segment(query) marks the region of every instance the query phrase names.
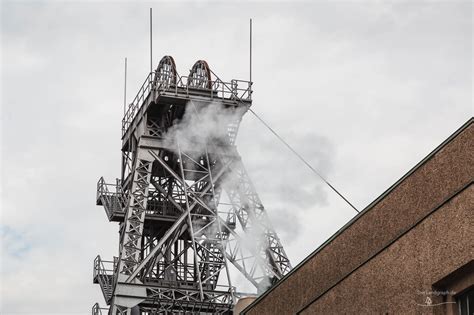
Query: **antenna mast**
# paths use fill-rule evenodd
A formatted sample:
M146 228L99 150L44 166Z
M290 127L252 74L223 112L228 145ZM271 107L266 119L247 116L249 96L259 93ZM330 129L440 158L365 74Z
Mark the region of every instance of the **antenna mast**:
M152 8L150 8L150 73L152 73L153 69L153 65L152 48ZM150 79L151 81L151 76Z
M249 60L250 62L249 66L250 80L250 84L252 84L252 20L250 17L250 52L249 50L250 56Z
M125 75L124 76L124 102L123 106L124 110L124 116L126 113L126 106L127 106L126 102L126 98L127 80L127 57L125 57L124 70Z

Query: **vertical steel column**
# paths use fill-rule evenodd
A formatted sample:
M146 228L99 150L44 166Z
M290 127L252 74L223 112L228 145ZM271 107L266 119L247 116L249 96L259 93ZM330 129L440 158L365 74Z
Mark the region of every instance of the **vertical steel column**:
M183 185L183 191L184 189L186 207L188 215L188 226L190 233L193 246L194 256L194 264L196 268L201 301L204 299L203 288L202 289L201 275L198 264L199 258L198 260L197 250L195 242L193 226L192 223L191 212L189 204L189 199L187 190L187 186L185 178L181 149L179 143L179 139L176 139L178 151L178 155L181 174Z
M147 204L148 189L150 184L152 163L153 159L146 151L139 149L137 155L135 166L133 172L133 181L129 195L128 206L124 223L123 240L121 243L118 274L130 275L141 260L141 240L143 236L143 229Z

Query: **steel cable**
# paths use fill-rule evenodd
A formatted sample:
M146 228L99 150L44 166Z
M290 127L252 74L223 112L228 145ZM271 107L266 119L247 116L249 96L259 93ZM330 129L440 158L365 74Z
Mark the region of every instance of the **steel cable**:
M358 213L361 212L346 198L332 185L308 162L291 146L287 142L271 127L258 115L250 108L247 109L274 135L278 138L281 143L282 143L294 154L315 174L322 180L337 194L352 208Z

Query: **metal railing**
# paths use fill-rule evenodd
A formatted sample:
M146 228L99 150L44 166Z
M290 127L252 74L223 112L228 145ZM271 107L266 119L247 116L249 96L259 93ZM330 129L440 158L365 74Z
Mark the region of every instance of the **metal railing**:
M110 219L114 213L119 212L124 212L123 208L125 204L125 200L124 195L122 192L121 182L118 178L115 184L107 184L102 176L97 183L97 193L96 200L101 202L104 207L107 214ZM110 191L109 187L110 188L114 191Z
M132 102L129 104L127 109L122 120L122 136L123 136L133 120L136 115L143 104L145 100L151 92L154 85L155 72L150 72L147 76L144 82L138 91L138 92Z
M108 314L109 309L107 308L101 308L98 303L95 303L92 308L92 315L101 315ZM103 311L105 312L102 312Z
M116 261L105 261L101 259L100 254L94 259L93 274L93 280L98 282L100 286L104 296L105 300L108 301L112 294L113 286L114 272ZM112 265L112 269L106 269L104 263L108 265Z
M143 83L135 97L129 105L122 120L122 137L126 132L150 93L154 91L160 94L167 92L172 93L176 95L181 94L186 97L197 92L203 92L211 99L221 99L245 101L251 101L252 93L252 82L243 80L232 80L229 82L224 82L212 72L216 79L214 80L204 80L199 84L203 86L194 86L188 83L188 76L177 76L176 83L171 83L167 80L161 81L157 80L156 72L150 72Z

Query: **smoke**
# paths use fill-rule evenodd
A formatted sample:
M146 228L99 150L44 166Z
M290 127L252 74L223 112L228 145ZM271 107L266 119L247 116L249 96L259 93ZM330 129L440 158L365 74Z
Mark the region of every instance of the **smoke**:
M240 262L249 272L254 263L257 267L253 272L252 278L258 278L257 292L262 293L270 287L272 279L267 276L267 269L271 268L266 256L269 248L268 228L271 228L271 223L266 215L255 217L263 207L251 183L243 164L239 160L231 166L231 170L223 179L222 185L227 194L224 195L221 202L232 205L232 212L241 216L241 218L236 218L236 226L235 231L239 236L238 241L242 257L246 257L245 263ZM247 220L246 224L242 224L241 220L243 221Z
M258 144L257 150L246 154L251 158L249 162L251 172L256 180L256 185L269 210L268 214L277 232L288 243L295 239L301 228L301 220L305 211L326 202L326 195L321 182L300 165L300 161L297 160L276 142L269 138L270 134L253 130L251 135L246 129L246 139L253 139L252 145ZM207 145L224 144L228 145L230 141L229 127L238 125L247 108L237 108L225 107L221 102L201 103L189 102L181 119L173 124L163 136L165 143L172 148L179 148L188 155L194 157L204 154ZM331 168L330 158L333 153L333 149L330 143L324 138L311 134L295 135L295 138L304 142L295 141L298 147L303 148L302 153L325 175ZM236 232L240 238L241 249L245 257L255 256L256 251L265 260L265 253L268 248L268 237L265 227L252 221L245 228L241 226L237 220ZM246 196L249 187L242 180L241 166L238 161L231 170L222 180L222 187L227 191L233 191L233 196ZM198 237L208 239L214 239L219 232L217 222L210 223L209 219L194 217L193 224L194 232L199 231ZM241 207L248 209L261 207L260 201L248 195L251 204L245 204L245 197L239 201ZM259 271L254 276L264 276L267 266L263 261L254 257L254 261L258 266ZM258 291L263 292L271 285L272 279L264 277L260 281ZM223 221L227 219L224 214ZM209 205L212 209L215 205Z
M253 255L257 254L259 257L255 257L255 260L250 260L258 266L257 270L255 272L254 276L262 276L263 278L259 280L257 289L257 293L262 293L266 291L271 285L271 278L267 276L266 271L265 271L269 266L266 255L269 245L268 239L264 229L261 224L251 224L250 228L246 229L245 233L241 234L240 244L242 245L243 255L248 257L253 254ZM247 269L250 264L249 265L247 261Z
M328 205L328 190L324 183L314 174L292 153L280 143L254 119L246 120L242 125L240 139L253 139L239 146L246 166L276 231L286 245L296 241L304 233L305 221L309 214L314 215L319 213ZM316 133L312 128L296 125L291 127L291 132L280 127L276 130L313 166L325 177L330 180L333 167L333 161L336 155L336 149L330 140Z
M255 184L255 189L258 193L269 217L270 223L280 238L283 246L290 244L295 241L302 232L305 224L304 219L308 217L308 213L320 210L327 202L327 189L324 183L312 173L290 152L285 148L269 133L265 131L248 129L242 128L243 135L241 139L246 139L245 145L241 146L245 166L249 167L249 175ZM307 130L303 132L286 138L325 177L331 172L334 153L334 147L328 139ZM264 249L268 246L268 239L264 230L258 226L253 226L251 230L246 232L241 241L245 247L250 248L254 247ZM226 176L224 185L235 187L240 194L246 192L245 187L239 187L238 176ZM265 276L260 282L258 292L262 293L272 286L274 279ZM260 263L259 269L264 270L266 266Z
M238 125L247 108L243 107L225 107L222 103L217 101L204 104L190 101L187 105L182 119L169 128L164 137L165 144L171 147L180 147L181 151L187 152L193 152L193 154L200 154L205 152L207 144L228 144L230 140L229 127Z
M205 104L192 102L188 102L182 118L173 124L163 136L164 144L177 151L178 147L183 152L192 157L202 156L212 145L229 145L232 141L232 132L236 132L241 119L247 108L243 107L225 107L221 102L213 102ZM263 259L268 246L268 241L265 236L265 232L259 224L254 224L249 221L249 228L244 230L241 226L237 226L235 231L239 236L239 242L241 246L242 255L258 263L259 271L255 272L255 276L264 276L265 264L254 255L258 252ZM192 226L197 238L202 241L213 240L225 227L216 220L203 216L193 216ZM222 188L229 190L233 190L236 194L245 196L246 192L240 181L236 172L231 171L221 180ZM259 284L259 292L265 291L270 285L270 279L264 277ZM228 225L226 212L219 206L220 215L223 221ZM186 166L187 169L193 168L192 162ZM207 205L211 208L215 208L213 203ZM225 200L225 194L221 195Z

